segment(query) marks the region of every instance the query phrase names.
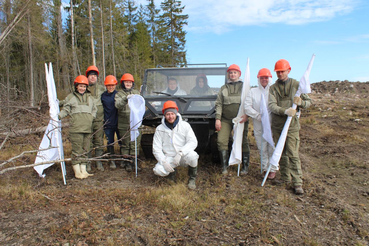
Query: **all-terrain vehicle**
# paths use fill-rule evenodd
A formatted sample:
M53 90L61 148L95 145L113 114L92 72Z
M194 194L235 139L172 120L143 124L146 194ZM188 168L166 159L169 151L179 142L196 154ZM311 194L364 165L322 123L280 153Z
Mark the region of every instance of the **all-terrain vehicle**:
M196 150L199 153L208 153L213 149L216 156L217 154L215 127L215 103L219 89L226 81L227 64L197 64L195 65L188 65L185 67L170 67L152 68L146 70L141 90L141 94L145 99L147 109L144 116L143 125L147 127L143 132L141 145L146 157L152 157L152 141L155 128L160 124L163 116L162 109L163 103L168 100L176 101L180 113L183 119L190 123L197 137L198 142L198 146ZM176 80L178 87L177 92L173 94L174 91L168 90L168 83L171 79L171 83ZM146 129L152 127L151 131Z

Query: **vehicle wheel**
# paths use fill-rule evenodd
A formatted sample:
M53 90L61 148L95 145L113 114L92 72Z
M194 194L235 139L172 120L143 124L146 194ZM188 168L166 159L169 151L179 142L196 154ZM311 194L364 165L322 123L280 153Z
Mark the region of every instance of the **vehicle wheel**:
M143 134L141 140L141 147L143 151L146 158L146 159L151 158L151 159L155 159L155 158L152 152L152 148L153 138L154 134Z

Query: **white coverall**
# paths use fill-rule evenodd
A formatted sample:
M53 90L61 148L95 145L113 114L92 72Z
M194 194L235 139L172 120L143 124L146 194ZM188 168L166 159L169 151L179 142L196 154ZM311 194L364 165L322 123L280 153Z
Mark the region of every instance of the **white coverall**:
M253 119L254 135L260 154L261 162L263 171L267 171L268 167L268 163L272 156L274 151L274 147L269 144L263 137L263 132L261 120L260 108L261 94L264 94L264 98L266 105L268 105L269 89L272 82L271 78L269 78L269 84L264 88L260 83L260 79L258 79L258 88L251 88L247 95L244 103L244 107L245 113ZM274 166L272 166L270 172L276 172ZM269 115L269 119L271 119L270 112L268 108Z
M175 91L174 95L187 95L186 91L182 90L179 85L180 84L177 84L177 88L178 88L176 92ZM164 90L161 92L168 93L170 94L168 90L168 88Z
M177 167L173 162L174 157L179 153L181 157L179 164L181 166L186 166L197 167L199 155L194 151L198 144L197 139L189 123L183 121L181 115L178 113L179 120L176 126L172 130L165 125L165 117L162 118L162 123L156 129L153 140L153 153L155 157L158 162L153 169L155 174L161 176L166 176L170 174L164 168L162 164L163 161L169 162L173 169Z

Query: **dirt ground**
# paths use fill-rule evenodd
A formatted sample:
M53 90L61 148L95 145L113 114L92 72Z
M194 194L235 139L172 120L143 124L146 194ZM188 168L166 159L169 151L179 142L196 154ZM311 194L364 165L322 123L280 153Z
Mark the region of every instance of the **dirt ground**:
M201 155L196 190L187 190L187 170L180 168L176 184L164 178L156 177L152 171L155 161L150 159L140 159L139 164L142 169L137 176L122 169L110 170L105 163L106 170L102 172L93 169L94 176L84 180L75 180L71 166L67 163L67 185L63 184L59 165L55 165L46 170L46 178L41 178L30 168L6 172L0 176L0 245L216 245L369 245L369 163L368 159L369 141L369 83L351 83L347 81L331 81L312 84L313 107L301 112L300 154L303 170L305 195L296 196L291 187L268 181L262 188L258 152L250 129L251 155L250 171L246 176L236 177L236 167L231 167L229 175L221 176L219 164L211 163L209 156ZM10 138L2 149L0 159L9 159L5 153L18 148L26 141L40 142L42 134L26 138ZM32 157L24 157L22 161L32 163Z

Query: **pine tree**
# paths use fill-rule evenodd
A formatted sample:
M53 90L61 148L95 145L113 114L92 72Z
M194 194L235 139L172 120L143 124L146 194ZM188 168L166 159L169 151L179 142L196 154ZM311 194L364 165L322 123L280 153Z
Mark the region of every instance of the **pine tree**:
M185 45L186 41L185 37L186 33L182 28L189 23L187 23L188 15L183 15L182 13L185 7L186 6L181 6L181 1L177 0L166 0L161 3L161 7L164 13L161 16L164 25L161 25L160 35L163 35L164 39L164 43L166 48L169 53L169 58L168 62L173 66L180 64L186 64L186 56Z

